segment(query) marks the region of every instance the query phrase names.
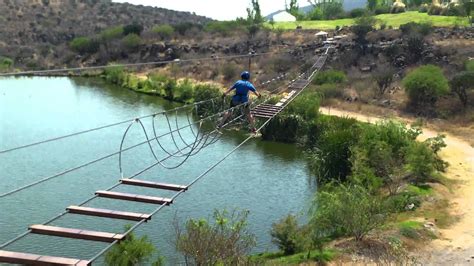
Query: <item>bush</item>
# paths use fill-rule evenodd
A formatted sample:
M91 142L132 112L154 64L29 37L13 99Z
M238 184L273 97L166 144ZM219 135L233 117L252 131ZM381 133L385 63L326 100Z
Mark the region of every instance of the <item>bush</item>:
M0 57L0 70L7 69L11 68L13 66L14 62L12 59L4 57Z
M199 84L195 86L194 91L194 100L195 102L199 102L215 98L220 97L222 94L221 90L217 87L212 85L206 84ZM214 105L210 102L207 103L199 105L199 109L197 111L199 115L211 114L215 114L217 110L216 111L216 106Z
M194 89L193 85L188 81L190 80L186 80L182 82L176 87L176 90L178 95L176 98L176 100L187 103L192 102L192 98L194 97Z
M132 233L131 233L126 236L126 238L118 243L112 247L108 253L106 253L105 258L106 265L114 266L118 265L122 266L129 265L156 265L154 266L164 265L164 261L163 257L159 256L156 257L157 253L156 249L152 242L145 236L138 238ZM127 230L131 227L127 226L126 229Z
M108 42L112 40L121 38L122 37L124 33L124 29L123 26L119 26L104 30L100 33L100 37L104 42Z
M104 72L105 79L109 82L113 83L114 84L121 85L123 84L125 79L126 79L127 73L125 72L123 67L117 66L110 66L105 69Z
M450 82L450 86L453 93L454 92L459 98L464 107L466 107L468 102L468 98L467 93L468 90L473 90L474 88L474 71L466 71L456 74Z
M423 106L433 107L436 102L438 97L448 92L448 82L444 76L442 71L440 68L433 65L426 65L418 68L413 71L406 76L403 80L403 84L408 95L409 99L409 104L414 107L418 107Z
M288 105L287 110L288 113L300 116L306 121L314 121L318 117L319 113L319 108L320 98L318 93L314 92L304 92L297 97L293 102Z
M350 11L350 17L355 18L363 16L367 11L365 8L357 8Z
M289 215L284 218L277 223L274 223L270 233L272 237L272 242L277 245L280 250L286 255L291 255L302 250L298 246L301 241L301 237L297 219L294 215Z
M228 63L224 65L222 69L222 73L224 77L224 80L228 81L233 79L237 76L238 72L237 66L235 64L231 63Z
M468 71L474 71L474 60L469 60L465 62L465 70Z
M313 83L317 85L328 84L339 84L344 83L348 80L344 72L336 70L326 70L328 71L324 71L317 74L313 81Z
M127 25L123 28L123 35L127 36L127 35L131 34L135 34L139 36L140 36L143 30L144 29L142 25L135 23Z
M464 9L462 5L451 3L447 6L447 7L442 10L441 14L445 16L465 16L466 14Z
M328 235L334 235L351 236L360 242L369 233L373 230L379 228L387 219L387 212L384 199L379 196L373 195L363 187L355 185L350 185L339 184L341 185L328 186L317 193L313 202L311 216L311 223L315 232L324 232Z
M337 84L331 84L325 84L318 86L317 90L320 92L323 97L323 99L337 98L341 98L343 95L343 90L341 86Z
M413 208L411 208L411 210L415 210L419 207L421 206L421 200L419 196L414 193L410 192L403 192L392 196L387 199L387 207L390 212L393 212L400 213L408 211L409 209L408 207L413 204Z
M350 151L352 146L356 143L359 129L354 119L340 118L321 116L315 125L311 127L308 142L308 144L313 147L307 153L308 167L311 172L317 179L318 183L326 183L334 181L345 181L351 172Z
M423 4L419 7L419 12L422 13L427 13L429 9L430 8L428 4L425 3Z
M430 5L429 9L428 10L428 14L431 15L442 15L440 14L444 11L443 10L442 6L438 5Z
M99 43L97 40L86 37L77 37L71 41L70 46L72 50L81 54L91 54L96 53L99 49Z
M324 19L329 20L341 18L343 18L345 14L342 3L338 1L334 1L332 2L326 2L323 10L324 18Z
M163 84L164 94L164 98L168 99L169 100L174 100L175 96L175 92L177 85L176 81L173 79L169 79Z
M125 47L125 48L129 50L133 50L137 48L141 45L142 41L141 37L138 35L133 33L126 36L122 39L122 43Z
M233 32L245 30L245 25L237 21L211 21L204 26L204 30L208 32L214 33L218 33L224 36L227 36L232 34Z
M304 135L307 123L300 116L294 115L279 115L270 121L268 125L262 129L262 139L271 141L275 141L289 143L295 143Z
M403 34L407 35L419 33L423 36L425 36L429 34L433 31L433 27L432 23L428 22L418 23L414 22L410 22L405 24L400 25L400 30L401 30Z
M174 32L174 28L172 26L165 24L163 25L153 27L152 32L156 34L161 38L164 39L168 39L172 36Z
M423 183L428 181L432 177L436 170L436 160L435 155L431 149L424 143L417 142L413 142L408 148L406 162L407 160L407 168L414 177L415 181L419 183Z
M415 63L419 61L422 55L422 53L424 49L424 38L420 34L414 33L407 37L407 48L409 53L410 53L412 61Z
M246 262L248 253L255 245L255 236L248 232L247 225L247 221L248 211L234 212L230 214L226 211L214 211L213 222L203 219L198 220L192 219L185 222L184 229L175 224L176 236L176 250L184 256L187 263L194 265L240 265Z
M382 6L380 6L376 7L375 11L373 12L377 15L383 14L387 14L390 13L390 6L386 5Z
M311 12L309 12L307 16L309 19L310 20L322 20L324 19L324 15L321 9L322 8L316 7L318 8L314 8Z

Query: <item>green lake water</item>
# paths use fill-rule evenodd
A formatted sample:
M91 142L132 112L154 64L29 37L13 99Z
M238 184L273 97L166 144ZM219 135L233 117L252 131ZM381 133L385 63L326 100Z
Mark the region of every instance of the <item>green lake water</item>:
M303 220L315 188L306 169L302 151L292 145L263 141L255 138L241 148L194 186L176 200L174 204L158 213L152 220L135 231L140 235L147 234L166 259L168 264L178 264L183 260L176 252L173 245L174 233L173 222L177 216L180 222L193 217L210 217L215 209L246 209L250 211L248 219L250 231L257 236L257 246L253 252L273 251L277 248L272 244L269 232L272 224L289 213L301 214ZM38 78L0 78L0 150L152 113L178 106L159 98L135 93L94 79ZM93 195L95 191L108 188L119 180L118 157L116 156L96 164L52 180L5 198L0 198L0 243L5 242L26 230L28 225L42 223L63 211L68 206L78 204ZM128 125L119 126L26 149L0 155L0 194L50 175L118 150L123 133ZM181 184L187 184L230 151L245 138L246 134L226 132L220 141L205 149L176 170L167 170L162 167L155 167L141 175L140 179ZM8 247L9 250L86 259L90 258L107 244L94 242L36 235L30 235ZM125 225L130 222L69 214L54 222L53 225L109 232L122 232ZM142 146L124 155L124 174L134 173L154 162L147 146ZM115 200L97 199L86 206L138 212L151 212L156 206L149 204L141 204ZM120 187L115 191L161 196L171 196L168 192L132 187ZM125 142L126 146L143 141L144 137L138 127L133 127ZM171 138L163 139L166 146L172 149ZM166 127L162 119L158 130L165 133ZM186 118L178 114L178 121L184 125ZM190 139L191 132L182 131L185 138ZM149 127L151 122L144 120L145 126Z

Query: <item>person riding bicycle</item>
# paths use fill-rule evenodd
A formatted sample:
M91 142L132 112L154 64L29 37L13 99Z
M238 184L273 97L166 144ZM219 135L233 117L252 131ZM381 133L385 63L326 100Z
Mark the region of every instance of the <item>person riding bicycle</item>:
M241 72L241 80L238 81L223 94L223 98L232 91L235 90L235 94L232 98L230 106L232 108L240 105L244 105L244 110L251 127L251 132L256 132L254 119L250 111L250 107L248 103L249 101L249 91L253 92L256 96L261 97L261 95L256 89L254 85L249 81L250 77L250 73L247 71ZM227 112L224 116L222 121L225 122L230 117L231 113Z

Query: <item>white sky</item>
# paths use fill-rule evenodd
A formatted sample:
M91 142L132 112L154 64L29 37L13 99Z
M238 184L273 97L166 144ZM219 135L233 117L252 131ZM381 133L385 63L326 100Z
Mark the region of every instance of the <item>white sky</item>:
M196 14L205 16L219 20L231 20L240 17L246 17L246 8L250 6L250 0L114 0L114 2L128 2L132 4L138 4L150 6L155 6L173 10L195 12ZM284 9L285 5L285 0L261 0L259 1L263 16L265 16L275 11ZM309 3L305 0L299 0L300 6L307 6Z

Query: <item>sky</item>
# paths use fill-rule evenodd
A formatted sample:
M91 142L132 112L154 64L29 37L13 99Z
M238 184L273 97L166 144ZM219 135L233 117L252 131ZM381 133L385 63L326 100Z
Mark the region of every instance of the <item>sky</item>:
M218 20L231 20L240 17L246 17L246 10L250 5L250 0L114 0L114 2L128 2L132 4L160 7L173 10L195 12L196 14L206 16ZM285 0L260 0L259 2L261 7L262 13L265 16L275 11L284 9L285 5ZM306 0L299 0L300 7L309 5Z

